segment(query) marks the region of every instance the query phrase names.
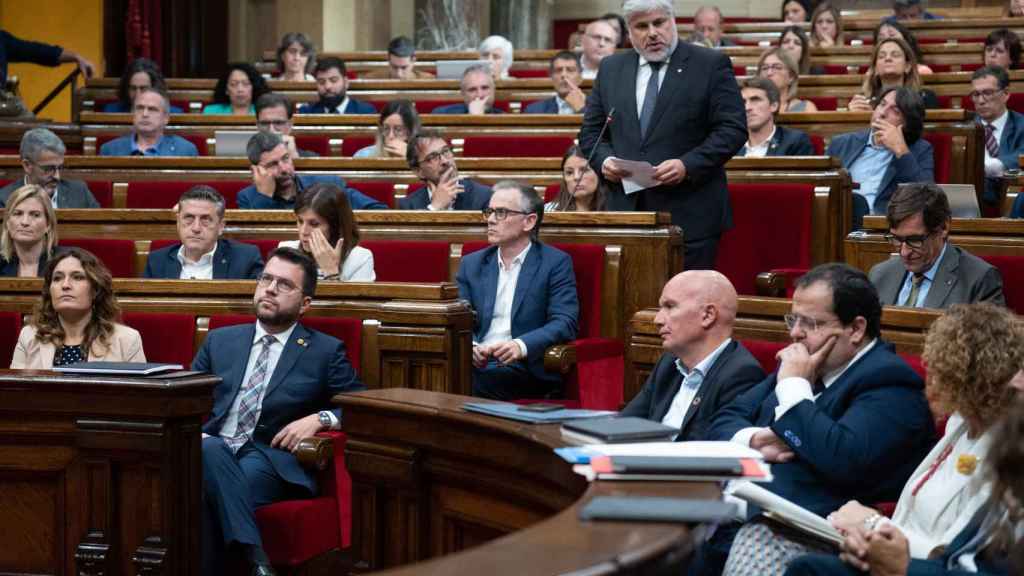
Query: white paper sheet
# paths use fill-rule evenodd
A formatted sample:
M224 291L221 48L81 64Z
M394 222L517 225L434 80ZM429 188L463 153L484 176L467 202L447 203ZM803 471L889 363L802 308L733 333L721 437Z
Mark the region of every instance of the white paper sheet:
M634 456L665 456L688 457L712 457L735 458L764 459L760 451L733 442L723 441L689 441L687 442L660 442L617 444L592 444L581 447L588 451L607 456L625 455Z
M621 168L629 172L630 176L622 179L623 190L627 194L631 194L641 190L658 186L660 184L653 178L654 166L645 161L632 161L615 158L615 163Z

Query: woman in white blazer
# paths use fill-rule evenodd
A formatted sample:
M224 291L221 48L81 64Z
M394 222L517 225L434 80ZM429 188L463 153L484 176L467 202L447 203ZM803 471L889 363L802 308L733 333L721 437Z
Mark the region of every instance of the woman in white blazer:
M42 297L29 324L21 330L10 368L47 369L83 361L145 362L141 336L136 330L115 322L119 315L119 307L113 293L111 273L92 253L79 248L73 247L59 250L47 264L44 274Z

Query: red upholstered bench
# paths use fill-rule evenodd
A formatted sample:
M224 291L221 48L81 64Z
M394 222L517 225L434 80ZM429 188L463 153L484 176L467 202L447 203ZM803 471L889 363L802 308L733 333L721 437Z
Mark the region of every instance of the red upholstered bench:
M314 152L320 156L326 157L331 155L329 143L329 137L314 135L295 135L296 147L300 150L306 150Z
M824 155L825 145L823 137L819 135L813 134L809 134L810 139L816 155Z
M573 143L573 137L542 136L471 136L465 138L463 157L548 157L561 158Z
M108 181L98 181L90 180L85 182L88 188L102 208L113 208L113 189L112 182Z
M348 183L349 187L357 190L368 196L385 204L390 208L395 208L394 187L394 182L376 181L362 181Z
M789 345L789 342L757 340L741 340L741 342L755 358L761 366L764 371L769 374L773 372L777 369L777 361L775 357L778 352L783 348Z
M949 183L950 166L952 153L952 134L937 132L926 132L921 136L933 146L934 170L934 174L936 183Z
M838 107L838 98L833 96L809 96L804 99L813 102L819 111L835 111Z
M180 364L187 369L193 360L194 338L196 326L196 316L188 314L124 312L122 316L122 322L140 332L143 342L143 348L148 362Z
M377 282L406 282L437 283L449 281L449 264L450 246L448 242L440 241L361 241L360 245L370 250L374 256L374 266Z
M342 155L346 157L351 157L359 150L367 146L375 144L375 138L369 137L351 136L353 137L344 137L342 144Z
M508 72L510 77L519 78L548 78L549 74L548 70L544 68L531 68L521 69L511 68Z
M78 239L60 239L59 246L75 246L91 252L105 264L114 278L132 278L136 276L134 268L135 245L133 240L121 239L76 238Z
M1008 307L1018 314L1024 314L1024 256L1018 255L984 255L977 255L998 269L1002 276L1004 296Z
M733 184L728 185L733 211L734 227L723 235L719 248L716 269L727 276L740 294L755 294L756 278L759 273L767 270L790 267L809 268L811 261L813 184Z
M250 185L252 181L228 181L134 181L128 183L126 204L126 208L155 209L169 209L176 205L181 195L190 188L199 185L208 185L220 192L225 199L226 207L230 209L237 208L236 198L240 190Z
M0 313L0 367L6 368L11 365L13 354L22 326L22 315L18 312L9 312L5 311Z

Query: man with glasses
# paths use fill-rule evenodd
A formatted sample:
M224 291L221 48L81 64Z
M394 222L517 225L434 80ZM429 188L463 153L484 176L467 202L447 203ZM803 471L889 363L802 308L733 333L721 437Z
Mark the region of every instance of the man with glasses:
M222 574L237 563L226 558L228 549L240 551L256 575L273 574L255 522L254 509L280 500L310 498L316 493L315 476L300 465L294 453L302 439L326 429L340 429L341 411L332 407L331 398L336 394L364 389L346 356L345 343L331 336L305 327L298 321L310 308L317 284L316 264L307 256L294 248L278 248L271 253L264 271L259 275L253 300L256 322L211 330L192 363L192 370L211 373L223 379L213 390L213 407L202 433L202 463L203 467L202 574L209 576Z
M577 334L579 307L572 261L568 254L539 241L539 227L543 218L543 201L531 187L514 181L501 181L495 185L488 207L484 209L489 247L463 256L457 276L460 297L469 302L476 312L472 352L473 374L472 389L475 396L507 400L526 398L556 397L561 394L561 374L545 372L543 361L545 351L551 346L573 340Z
M1009 75L1003 67L988 66L976 70L972 75L972 91L970 95L974 105L978 121L984 129L985 167L985 189L983 198L986 203L992 206L998 206L1003 174L1007 171L1019 169L1018 157L1024 150L1024 115L1008 109L1007 104L1010 97L1009 88Z
M296 175L290 152L280 134L272 132L259 131L251 137L247 145L247 156L251 164L253 184L241 190L237 197L238 207L242 209L292 209L299 193L317 183L326 183L335 185L345 190L353 209L387 209L386 205L348 187L340 177L332 175Z
M581 63L582 67L582 78L587 79L593 79L597 77L600 64L604 58L614 53L619 42L619 35L608 21L599 19L588 24L581 39L582 49Z
M144 278L187 279L256 279L263 268L263 261L257 246L222 238L225 225L225 202L220 193L210 186L200 185L187 190L178 200L176 217L178 234L180 242L149 253L144 273Z
M162 89L154 87L141 89L137 94L133 103L133 129L130 133L104 143L100 149L100 155L105 156L198 156L198 151L194 144L179 135L165 134L165 129L169 121L170 106L167 93Z
M708 440L731 441L760 451L772 465L773 481L758 485L822 517L851 500L870 502L895 500L912 472L930 448L934 438L933 420L919 375L880 338L881 305L874 287L864 273L844 264L823 264L811 270L797 281L790 312L784 317L792 343L777 354L778 371L714 415L708 433ZM690 574L719 574L728 555L727 573L779 573L755 564L807 550L807 546L786 539L788 532L771 523L750 506L742 529L737 523L721 525L692 565Z
M881 302L886 305L932 308L946 308L954 304L984 301L1005 305L1001 275L998 269L979 258L948 242L949 225L951 214L946 194L935 184L905 184L898 188L887 207L887 218L890 231L887 237L898 256L873 266L868 276L878 291Z
M293 105L283 94L269 92L259 97L255 104L255 111L258 129L279 134L284 141L292 158L303 157L316 157L319 155L312 151L298 149L294 138L291 134L292 128Z
M20 156L24 172L24 176L0 189L0 208L4 207L7 200L13 191L25 185L38 185L48 192L54 208L100 208L99 204L83 181L62 179L66 149L64 143L51 131L45 128L35 128L25 132L20 143Z
M399 209L432 210L480 210L487 206L492 194L492 189L467 178L460 179L453 153L448 143L438 131L430 129L424 129L412 135L407 146L407 162L425 185L406 197L398 200Z

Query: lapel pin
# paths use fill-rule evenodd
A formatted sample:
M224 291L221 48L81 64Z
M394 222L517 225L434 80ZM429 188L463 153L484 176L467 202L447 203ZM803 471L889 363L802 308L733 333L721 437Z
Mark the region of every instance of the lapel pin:
M698 396L693 399L692 404L694 406L699 406L699 405L701 402L701 397Z
M297 338L296 343L300 346L305 347L309 346L306 340L302 338Z
M677 73L681 73L682 72L682 68L678 68L677 71Z

